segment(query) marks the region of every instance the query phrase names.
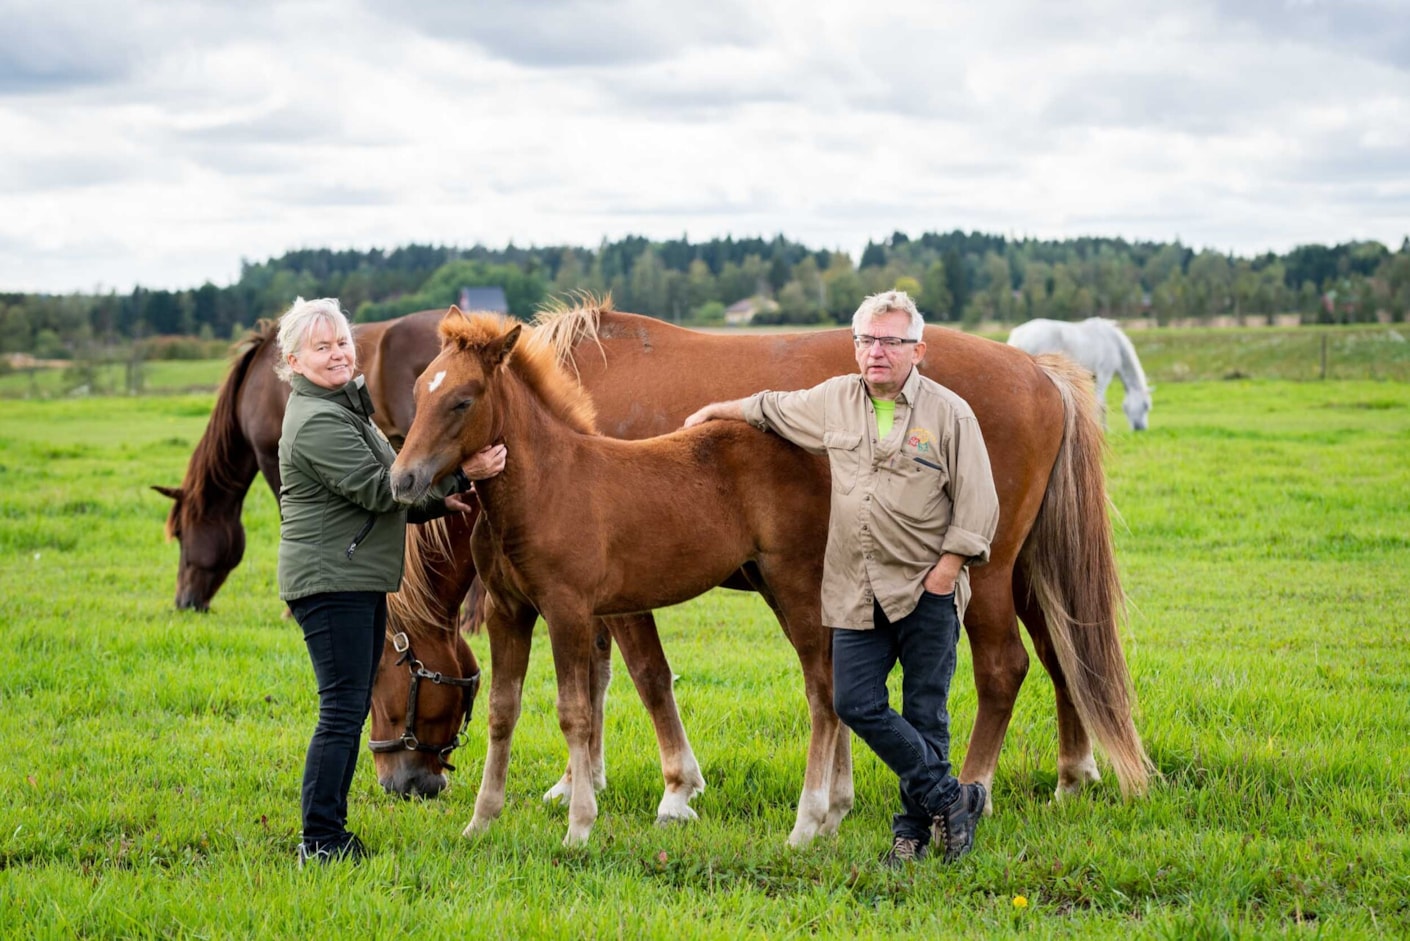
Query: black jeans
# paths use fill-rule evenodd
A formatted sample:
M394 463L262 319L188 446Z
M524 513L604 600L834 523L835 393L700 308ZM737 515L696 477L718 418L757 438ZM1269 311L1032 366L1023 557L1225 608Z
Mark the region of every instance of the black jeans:
M834 706L841 720L858 735L899 778L902 812L893 817L893 834L929 843L931 820L957 798L959 785L949 763L948 693L955 668L959 625L953 594L938 595L924 591L914 611L892 624L877 604L874 609L874 630L833 629ZM898 659L902 668L902 710L899 714L890 706L886 680Z
M387 608L385 594L378 592L330 592L310 596L290 602L290 608L302 628L318 685L319 717L307 753L302 786L302 831L304 844L312 848L341 846L351 837L347 830L347 798L355 772L363 726L370 710L372 686L383 650Z

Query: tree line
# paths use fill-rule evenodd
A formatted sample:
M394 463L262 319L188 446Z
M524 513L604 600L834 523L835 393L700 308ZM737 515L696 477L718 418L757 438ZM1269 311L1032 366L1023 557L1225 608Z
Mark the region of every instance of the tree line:
M731 305L748 300L753 324L843 324L867 294L899 287L910 292L929 321L970 325L988 321L1015 323L1037 317L1071 320L1097 315L1118 318L1149 317L1162 324L1175 320L1298 314L1304 323L1366 322L1384 314L1401 323L1410 307L1410 236L1394 251L1375 241L1300 246L1285 254L1242 257L1210 250L1196 251L1179 243L1131 242L1117 238L1034 239L955 231L910 237L899 231L882 242L869 242L856 263L844 252L813 249L785 237L654 241L634 236L588 248L568 246L493 249L411 245L390 250L298 250L261 262L244 261L236 283L174 290L140 287L126 294L0 294L0 353L25 352L44 358L71 358L95 347L131 346L135 340L169 352L200 348L152 341L157 337L199 337L213 344L235 338L261 318L277 316L296 297L337 296L358 321L373 321L454 303L464 287L502 286L511 314L528 319L548 298L610 294L619 308L696 326L724 323Z

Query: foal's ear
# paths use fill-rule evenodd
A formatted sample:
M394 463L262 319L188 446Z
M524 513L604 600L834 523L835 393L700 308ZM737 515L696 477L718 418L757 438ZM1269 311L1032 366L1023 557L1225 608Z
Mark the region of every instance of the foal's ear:
M183 496L183 491L180 487L175 488L158 485L152 485L151 489L175 501L180 501Z
M492 368L498 367L507 359L520 336L522 329L522 324L515 324L510 330L486 346L485 353L487 364Z

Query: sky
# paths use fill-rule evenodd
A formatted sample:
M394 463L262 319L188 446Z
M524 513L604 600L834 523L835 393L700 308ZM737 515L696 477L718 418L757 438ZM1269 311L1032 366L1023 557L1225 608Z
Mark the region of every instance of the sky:
M0 291L66 293L232 284L248 263L304 248L392 249L403 244L588 247L633 234L653 239L785 238L858 257L868 240L958 229L1049 240L1091 235L1171 242L1243 255L1374 238L1395 250L1410 233L1410 0L875 0L516 0L240 0L0 0Z

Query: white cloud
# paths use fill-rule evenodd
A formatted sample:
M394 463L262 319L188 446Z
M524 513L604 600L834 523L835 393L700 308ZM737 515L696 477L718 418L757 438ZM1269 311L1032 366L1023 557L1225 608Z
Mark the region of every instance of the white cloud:
M689 5L630 0L401 4L380 0L229 5L191 0L116 0L108 4L0 2L0 282L0 291L187 286L233 280L240 264L306 246L390 248L400 244L597 244L603 237L787 237L856 254L868 239L957 228L1043 237L1103 235L1172 241L1246 253L1371 237L1398 247L1410 224L1410 19L1399 0L1204 0L1174 7L1154 0L1090 0L1062 5L1017 1L855 4L838 0Z

